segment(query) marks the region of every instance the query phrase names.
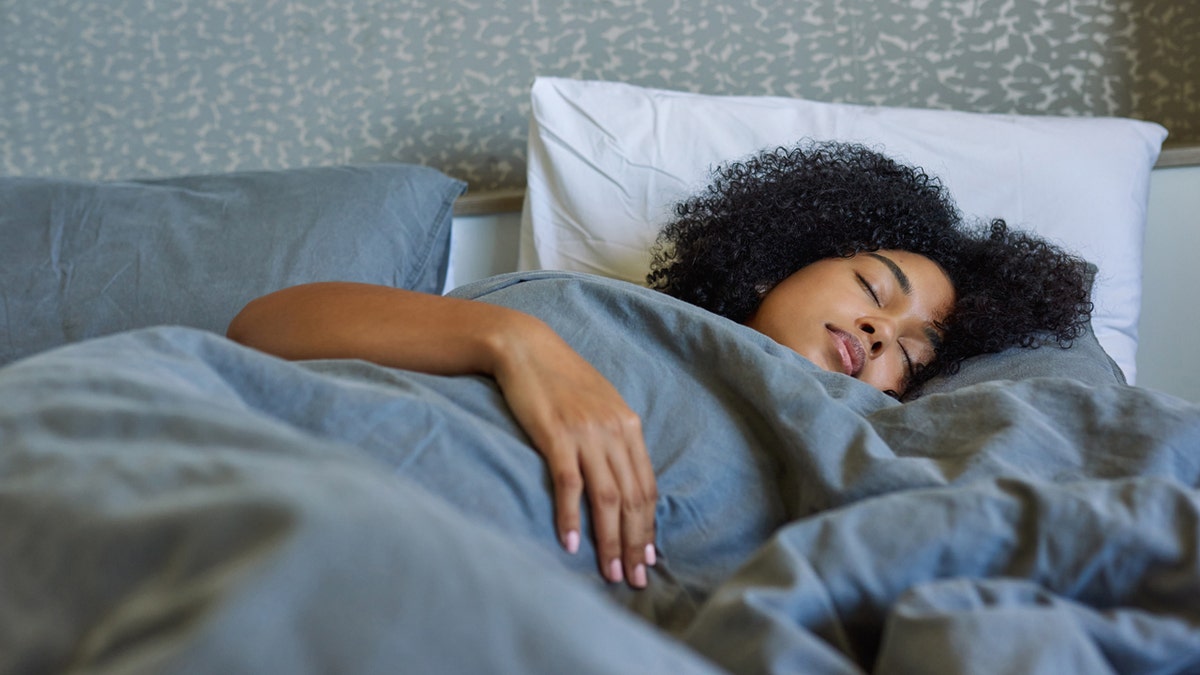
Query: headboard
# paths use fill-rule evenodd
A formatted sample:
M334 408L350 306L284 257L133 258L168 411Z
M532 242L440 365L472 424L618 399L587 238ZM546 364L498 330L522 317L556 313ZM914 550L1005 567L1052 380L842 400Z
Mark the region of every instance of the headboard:
M0 174L107 179L380 161L402 161L432 166L469 183L473 195L523 187L529 85L539 75L611 80L710 94L798 96L822 101L996 112L1125 116L1153 120L1171 130L1164 162L1199 162L1200 112L1193 85L1200 68L1200 20L1192 0L1045 0L1039 3L926 1L914 3L843 0L724 2L712 0L535 0L480 3L466 0L325 0L168 4L133 0L18 0L6 3L0 23Z

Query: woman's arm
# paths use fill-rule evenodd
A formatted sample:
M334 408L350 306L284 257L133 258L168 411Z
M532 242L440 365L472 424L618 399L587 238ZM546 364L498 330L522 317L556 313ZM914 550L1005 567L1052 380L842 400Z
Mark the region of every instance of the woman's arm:
M290 287L252 301L230 322L228 337L243 344L287 359L358 358L388 366L434 374L482 374L495 378L513 414L547 462L555 488L556 525L562 545L573 553L577 549L580 529L579 503L586 485L601 573L612 582L627 579L635 588L646 585L645 565L654 563L654 521L656 486L638 418L611 384L541 320L522 312L489 304L367 284L328 282Z

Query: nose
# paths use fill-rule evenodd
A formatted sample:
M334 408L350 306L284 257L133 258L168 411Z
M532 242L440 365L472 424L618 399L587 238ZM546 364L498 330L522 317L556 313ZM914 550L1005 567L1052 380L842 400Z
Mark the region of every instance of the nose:
M881 317L863 317L858 322L858 328L866 337L869 356L874 357L882 353L885 349L895 338L895 325L891 320Z

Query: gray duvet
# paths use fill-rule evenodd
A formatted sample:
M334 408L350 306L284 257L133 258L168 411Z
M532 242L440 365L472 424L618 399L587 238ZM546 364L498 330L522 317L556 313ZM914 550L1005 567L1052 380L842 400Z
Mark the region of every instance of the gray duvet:
M284 362L208 333L174 326L144 329L59 348L0 369L0 672L459 673L1168 673L1200 670L1200 407L1132 386L1094 387L1054 378L984 384L901 404L850 378L825 372L755 332L651 291L581 275L530 273L492 279L457 292L540 315L606 375L641 416L658 480L658 563L644 592L602 582L588 540L574 557L557 546L545 469L488 378L434 377L351 361Z

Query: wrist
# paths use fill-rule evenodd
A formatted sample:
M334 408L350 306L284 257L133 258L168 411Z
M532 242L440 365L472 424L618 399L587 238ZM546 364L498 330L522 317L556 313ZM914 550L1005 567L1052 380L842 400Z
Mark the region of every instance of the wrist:
M483 356L482 371L498 380L502 380L509 374L528 368L534 360L554 351L561 340L553 330L540 319L522 312L505 309L489 325L489 329L480 333L481 345L479 352Z

